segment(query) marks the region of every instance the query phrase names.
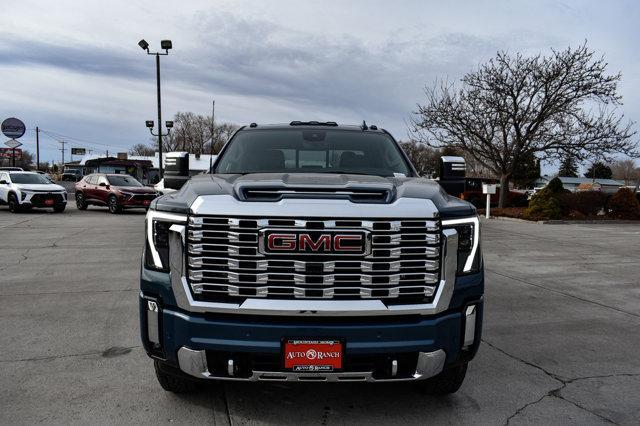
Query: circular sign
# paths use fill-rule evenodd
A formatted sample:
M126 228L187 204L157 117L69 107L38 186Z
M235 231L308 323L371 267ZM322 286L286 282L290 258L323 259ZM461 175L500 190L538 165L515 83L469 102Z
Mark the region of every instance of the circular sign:
M24 123L20 120L16 118L11 117L4 120L1 125L1 130L4 135L10 138L15 139L19 138L23 136L26 130Z

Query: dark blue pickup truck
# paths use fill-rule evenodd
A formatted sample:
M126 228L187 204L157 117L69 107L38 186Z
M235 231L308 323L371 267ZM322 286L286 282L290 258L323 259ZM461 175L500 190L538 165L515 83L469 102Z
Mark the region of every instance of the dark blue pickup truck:
M473 205L446 194L436 182L419 176L391 134L374 126L345 126L330 122L293 122L286 125L255 125L240 128L223 149L209 174L193 177L177 192L153 200L146 218L146 242L141 271L140 314L142 343L154 362L157 377L164 390L176 392L190 391L201 381L366 382L412 381L422 391L434 394L455 393L463 382L469 361L475 356L481 337L484 283L479 220Z

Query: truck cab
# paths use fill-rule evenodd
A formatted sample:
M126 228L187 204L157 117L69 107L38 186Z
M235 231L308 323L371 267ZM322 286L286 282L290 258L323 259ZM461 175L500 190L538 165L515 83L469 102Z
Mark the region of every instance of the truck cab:
M347 126L329 122L294 122L283 125L252 125L241 128L224 147L209 174L191 177L178 191L153 200L146 218L146 238L141 270L139 299L142 343L154 362L157 378L165 391L186 392L205 381L372 382L407 381L428 393L445 394L457 391L479 346L482 324L484 282L479 220L473 205L448 195L435 181L419 177L392 135L374 126Z

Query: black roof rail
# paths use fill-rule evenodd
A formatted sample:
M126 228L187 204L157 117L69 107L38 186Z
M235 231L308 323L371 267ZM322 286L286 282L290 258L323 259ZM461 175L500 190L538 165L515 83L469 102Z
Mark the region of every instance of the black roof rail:
M250 123L249 127L252 128L253 128L257 127L257 123L253 122L251 123Z
M361 126L360 126L362 131L364 131L368 130L368 127L364 119Z
M299 121L291 121L289 126L302 126L309 125L314 126L312 125L323 126L338 126L337 122L331 121L322 122L316 121L305 121L307 122Z

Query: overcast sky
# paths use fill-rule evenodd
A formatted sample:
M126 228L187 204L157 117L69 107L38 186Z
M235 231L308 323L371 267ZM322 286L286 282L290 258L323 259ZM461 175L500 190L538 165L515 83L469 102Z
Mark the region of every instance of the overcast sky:
M143 37L156 49L161 39L172 39L174 48L162 61L163 110L166 120L179 110L210 114L212 100L216 99L216 119L240 124L313 120L333 120L343 123L369 122L389 129L397 138L406 138L406 122L422 97L422 88L440 77L455 80L495 54L497 50L520 51L531 54L578 45L586 39L591 47L606 56L612 72L621 71L625 115L632 120L640 120L640 3L633 1L410 1L246 1L38 0L2 0L2 25L0 32L0 120L13 115L23 120L30 131L21 139L26 149L35 150L35 126L48 132L41 137L41 156L46 160L60 159L58 139L63 138L72 146L112 152L125 151L133 144L150 140L143 121L156 118L155 63L136 44Z

